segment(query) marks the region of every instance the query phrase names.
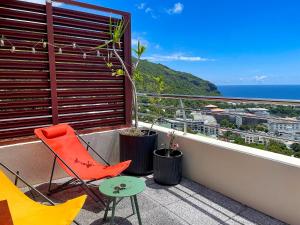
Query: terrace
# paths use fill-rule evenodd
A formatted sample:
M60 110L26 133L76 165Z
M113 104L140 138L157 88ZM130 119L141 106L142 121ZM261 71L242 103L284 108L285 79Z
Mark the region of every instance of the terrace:
M5 46L0 47L0 134L1 138L0 161L21 174L29 182L45 193L54 157L46 150L44 145L32 136L34 128L54 124L67 122L80 131L82 135L96 151L112 164L119 162L119 131L131 126L131 89L128 80L123 77L112 77L102 61L97 61L98 52L94 48L85 51L87 58L73 48L73 44L91 47L105 42L108 21L110 17L81 13L74 14L71 10L53 7L49 1L45 6L17 1L0 2L0 36L4 35ZM255 224L299 224L300 218L298 211L300 204L299 194L300 180L296 179L300 173L300 160L295 158L222 141L209 137L186 133L188 126L184 123L182 132L177 130L177 140L184 155L183 164L183 181L177 186L162 186L155 183L151 175L140 178L146 181L146 190L138 196L143 224ZM151 97L177 100L193 100L207 102L231 102L298 106L300 102L256 99L230 99L215 97L158 95L141 93L139 98L147 98ZM123 45L120 50L127 64L131 65L130 14L118 11L67 0L59 0L58 2L118 15L115 20L123 18L128 24L123 40ZM104 209L89 198L76 220L82 224L103 224ZM115 224L137 224L137 218L132 213L129 201L123 199L117 207ZM50 196L54 202L61 203L73 197L83 194L79 189L72 189ZM158 146L167 142L167 134L171 129L156 125L152 128L159 133ZM55 179L57 184L63 182L66 177L65 173L60 167L56 167ZM177 107L172 105L168 110L193 111L181 105ZM48 48L35 44L47 39ZM140 121L140 127L149 128L151 124ZM31 54L33 45L41 54ZM13 46L17 50L14 55L9 53ZM140 112L141 118L151 115ZM94 26L99 19L102 26ZM99 54L106 54L105 50L100 50ZM93 185L97 189L101 181ZM99 42L94 36L102 38ZM19 13L12 14L16 9Z

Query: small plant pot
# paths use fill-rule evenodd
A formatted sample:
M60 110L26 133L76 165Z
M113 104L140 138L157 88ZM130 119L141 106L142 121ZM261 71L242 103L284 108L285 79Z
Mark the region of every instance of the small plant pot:
M182 178L182 162L183 154L182 152L178 150L174 150L172 151L170 156L167 156L167 149L160 149L154 151L153 167L154 169L154 178L155 182L156 182L163 185L175 185L180 183Z
M138 136L132 136L124 134L120 134L120 161L132 160L131 164L124 172L128 174L135 175L147 175L153 173L153 153L156 148L157 150L157 142L158 134L154 131L150 131L150 135ZM143 131L146 135L149 132L145 130Z

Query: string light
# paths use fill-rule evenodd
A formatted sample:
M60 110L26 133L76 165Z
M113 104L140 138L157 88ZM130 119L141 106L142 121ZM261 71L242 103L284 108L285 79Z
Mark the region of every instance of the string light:
M3 34L0 40L0 46L3 47L4 47L5 43L4 42L4 37Z
M54 48L58 48L57 54L63 54L63 48L68 47L73 47L73 49L78 49L82 54L83 59L86 59L88 54L96 54L96 57L102 57L105 61L106 59L106 58L99 50L99 49L91 47L90 49L89 47L87 52L86 49L88 48L83 48L74 42L72 44L68 44L61 46L59 46L49 43L43 39L42 39L37 42L36 41L30 51L32 54L36 54L37 53L36 46L38 46L40 43L44 49L45 48L49 45L53 46ZM10 44L11 46L10 52L11 51L13 54L16 50L16 48L6 37L5 39L4 35L1 35L0 42L0 46L3 47L4 47L6 42ZM113 52L107 47L107 59L110 60L113 56ZM109 40L105 40L105 44L109 44ZM29 51L24 51L23 49L23 52L27 52Z
M12 46L11 49L11 53L14 53L16 49L15 46Z

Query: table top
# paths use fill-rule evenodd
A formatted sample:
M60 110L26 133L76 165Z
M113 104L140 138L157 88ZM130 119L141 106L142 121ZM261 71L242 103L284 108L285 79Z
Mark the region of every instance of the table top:
M143 192L146 186L144 180L143 180L139 178L128 176L120 176L109 179L107 179L101 183L99 187L99 191L103 194L110 197L128 197L133 196L142 192Z

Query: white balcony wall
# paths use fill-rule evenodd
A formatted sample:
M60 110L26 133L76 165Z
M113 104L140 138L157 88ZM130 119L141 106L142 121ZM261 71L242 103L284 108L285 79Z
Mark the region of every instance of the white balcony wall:
M285 156L261 150L251 148L221 141L206 137L178 132L178 136L176 140L180 144L180 149L184 153L183 168L184 176L210 188L242 203L265 213L289 224L300 225L300 216L299 212L300 206L300 159ZM166 143L167 139L167 133L171 130L169 129L156 126L153 128L159 132L159 143ZM141 125L149 127L146 123Z

